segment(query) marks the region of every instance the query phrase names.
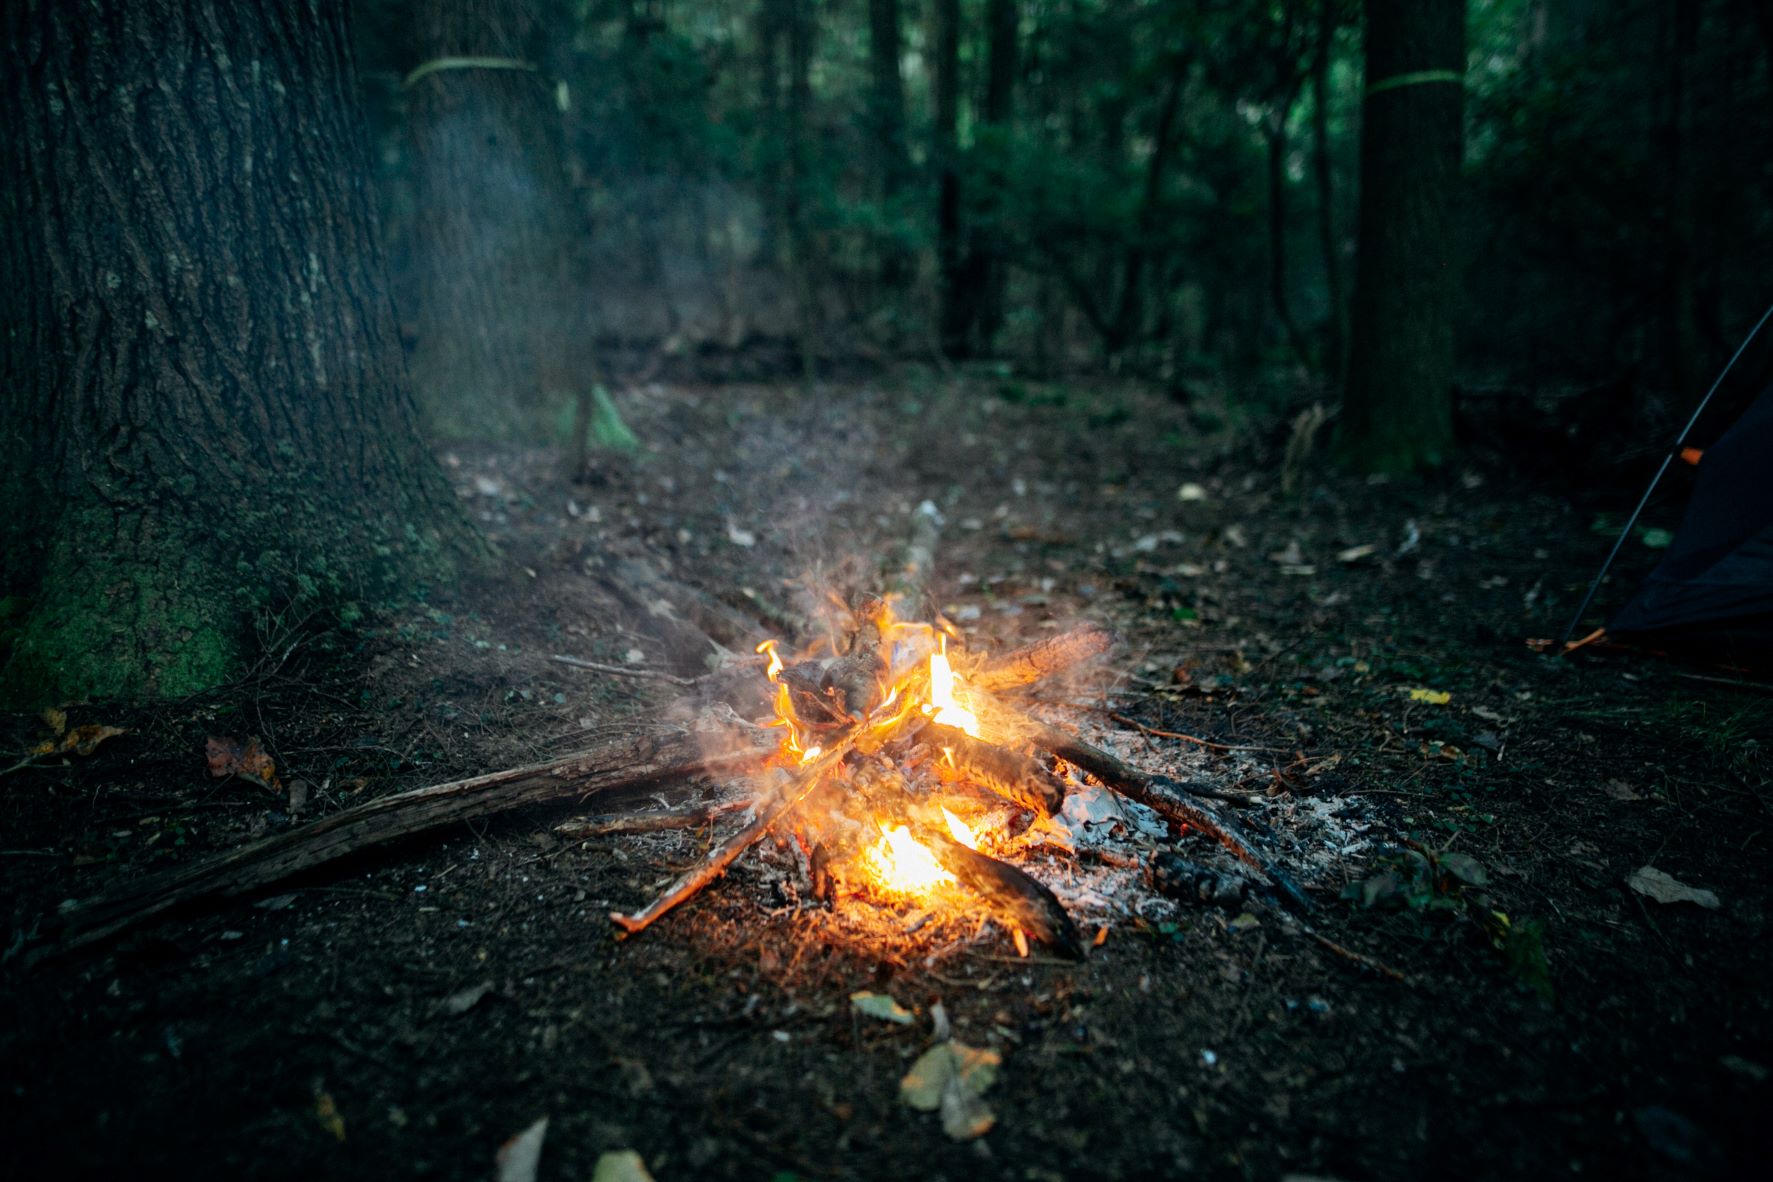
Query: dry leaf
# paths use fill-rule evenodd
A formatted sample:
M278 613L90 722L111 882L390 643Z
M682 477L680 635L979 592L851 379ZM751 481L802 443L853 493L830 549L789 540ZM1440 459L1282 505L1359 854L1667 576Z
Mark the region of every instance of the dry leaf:
M912 1012L903 1008L889 995L863 991L850 994L852 1008L865 1015L900 1025L910 1025L914 1019Z
M1444 705L1449 703L1451 698L1450 692L1432 690L1424 688L1413 688L1408 691L1409 700L1438 705Z
M493 989L493 983L489 980L462 989L448 996L443 1003L443 1008L448 1014L459 1015L474 1007Z
M933 1046L916 1061L901 1082L901 1101L919 1111L939 1111L945 1133L953 1140L972 1140L988 1132L995 1122L995 1117L980 1097L994 1082L1003 1058L995 1050L971 1048L950 1040Z
M591 1182L654 1182L652 1175L648 1172L640 1155L634 1150L621 1150L602 1153L595 1166Z
M1720 899L1714 892L1685 884L1653 866L1645 865L1632 873L1626 882L1634 891L1664 904L1691 902L1703 908L1714 910L1721 906Z
M217 778L238 776L275 791L282 790L276 775L274 763L262 749L257 737L250 737L244 743L226 736L209 736L206 746L206 760L210 776Z
M498 1151L496 1161L496 1182L534 1182L548 1125L549 1119L544 1116L505 1142Z
M326 1090L317 1090L315 1094L314 1107L315 1116L323 1128L337 1140L342 1142L347 1138L343 1119L332 1096Z

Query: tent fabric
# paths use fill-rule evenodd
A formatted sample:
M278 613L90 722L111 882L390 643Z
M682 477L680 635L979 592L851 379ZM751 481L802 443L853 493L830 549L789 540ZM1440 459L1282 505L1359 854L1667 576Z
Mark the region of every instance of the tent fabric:
M1653 637L1660 645L1703 648L1709 656L1736 657L1762 663L1773 653L1773 390L1770 386L1703 456L1686 514L1666 554L1638 592L1610 621L1607 631L1622 638Z

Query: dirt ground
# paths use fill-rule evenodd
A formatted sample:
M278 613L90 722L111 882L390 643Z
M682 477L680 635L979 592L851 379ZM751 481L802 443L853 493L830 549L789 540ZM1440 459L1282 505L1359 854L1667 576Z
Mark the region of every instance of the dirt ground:
M589 1178L601 1152L633 1148L658 1179L1010 1179L1766 1176L1772 1112L1768 842L1773 696L1735 677L1623 653L1541 658L1522 640L1557 634L1603 549L1608 499L1534 483L1479 455L1428 482L1361 482L1310 458L1283 489L1285 428L1130 390L913 373L838 389L649 387L621 400L644 449L575 486L550 454L455 447L447 470L501 553L496 577L395 620L343 629L268 618L262 666L225 691L133 716L73 705L66 723L129 727L92 752L0 780L0 867L17 951L56 904L392 792L564 753L669 710L680 689L645 672L697 673L697 635L737 621L783 630L827 589L865 589L892 558L912 507L929 498L946 516L933 582L939 606L975 647L997 650L1083 618L1111 626L1122 640L1095 676L1048 692L1048 705L1148 767L1189 770L1257 801L1243 812L1262 834L1326 801L1363 839L1315 851L1313 927L1329 939L1402 972L1401 983L1327 949L1258 896L1224 909L1138 893L1082 963L1017 955L1002 934L881 922L873 938L784 892L792 861L767 848L647 934L617 943L606 913L638 906L707 846L706 831L563 841L551 826L583 809L540 809L418 838L248 899L169 920L98 951L1 968L5 1139L20 1176L490 1177L500 1143L547 1116L540 1179ZM1001 1053L989 1134L961 1143L900 1100L900 1079L928 1045L937 1002L959 1042ZM284 789L206 773L209 738L258 739ZM1626 885L1646 865L1716 895L1717 907L1659 902ZM915 1016L900 1026L852 1009L855 991L888 993ZM6 751L26 752L50 724L33 717L4 720ZM1635 542L1606 590L1615 600L1656 557ZM555 653L623 666L638 676L592 673L550 660ZM696 590L668 605L646 587ZM660 580L635 592L635 561Z

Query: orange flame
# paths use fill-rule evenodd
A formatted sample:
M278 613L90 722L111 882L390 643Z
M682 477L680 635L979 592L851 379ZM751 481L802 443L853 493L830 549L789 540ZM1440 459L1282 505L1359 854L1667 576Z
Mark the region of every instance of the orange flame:
M978 850L978 840L973 830L969 826L946 807L942 806L941 810L945 818L950 833L957 842L969 849Z
M773 703L776 719L764 725L785 728L786 733L782 745L783 752L794 757L799 764L804 765L822 753L822 747L816 745L809 747L804 746L802 728L794 709L790 689L779 677L783 664L776 650L777 641L769 639L757 644L755 651L769 658L765 676L777 687Z
M930 713L936 723L955 727L974 737L980 736L980 727L976 716L957 699L956 690L959 680L946 656L944 637L940 651L931 654L929 665L929 701L924 708L926 713Z
M890 893L905 895L920 895L940 886L956 882L955 877L942 867L928 847L917 841L905 825L882 827L882 837L865 851L864 860L879 887Z

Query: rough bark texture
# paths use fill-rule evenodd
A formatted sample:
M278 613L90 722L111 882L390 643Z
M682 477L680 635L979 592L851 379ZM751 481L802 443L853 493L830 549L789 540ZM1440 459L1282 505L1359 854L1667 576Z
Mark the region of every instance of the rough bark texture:
M0 167L0 417L6 436L0 488L0 593L34 595L36 607L13 642L4 685L13 700L179 697L241 671L257 622L323 605L382 600L449 573L470 537L415 430L366 180L369 170L342 7L332 3L216 3L203 0L138 0L126 5L18 0L4 7Z
M1451 388L1458 257L1455 222L1462 144L1462 85L1444 75L1464 75L1464 0L1372 0L1367 4L1366 81L1360 161L1361 189L1358 256L1348 377L1341 424L1341 446L1350 463L1370 472L1402 472L1439 463L1452 444Z
M416 213L411 249L414 286L412 373L419 404L431 427L445 434L535 436L555 427L580 383L591 380L584 350L590 293L584 262L582 223L565 170L556 88L541 59L545 47L544 0L411 0L403 62Z

